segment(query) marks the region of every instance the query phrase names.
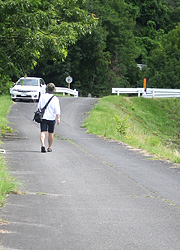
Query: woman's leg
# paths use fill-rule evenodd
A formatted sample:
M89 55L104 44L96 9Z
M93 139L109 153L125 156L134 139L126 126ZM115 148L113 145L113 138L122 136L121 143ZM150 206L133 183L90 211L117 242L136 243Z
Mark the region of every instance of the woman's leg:
M42 131L44 132L41 132L40 136L41 146L45 146L45 139L46 131Z
M52 146L53 140L53 133L48 133L48 138L49 148L48 146L49 150Z

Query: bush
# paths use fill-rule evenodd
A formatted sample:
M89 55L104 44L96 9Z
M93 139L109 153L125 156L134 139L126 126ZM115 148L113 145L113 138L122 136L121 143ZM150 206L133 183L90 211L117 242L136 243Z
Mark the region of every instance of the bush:
M117 132L121 135L126 135L127 128L129 127L129 123L128 125L127 120L128 116L125 116L121 118L120 116L116 115L115 114L114 118L116 122L116 126Z
M13 84L11 80L8 76L0 75L0 95L3 94L9 94L9 90L12 86Z

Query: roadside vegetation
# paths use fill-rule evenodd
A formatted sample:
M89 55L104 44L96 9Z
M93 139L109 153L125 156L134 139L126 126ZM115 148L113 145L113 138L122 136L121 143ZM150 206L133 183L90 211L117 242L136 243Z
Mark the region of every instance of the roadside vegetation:
M180 163L180 98L148 99L133 97L113 96L109 96L101 99L91 112L84 125L90 133L96 134L110 139L119 140L135 148L144 150L154 155L158 158L169 160L176 163Z
M179 43L180 31L180 0L108 0L104 1L100 0L42 0L28 0L24 1L20 0L4 0L0 2L0 15L1 19L0 32L0 94L9 93L9 88L22 76L38 76L44 78L46 83L51 82L60 87L67 87L66 77L70 75L73 79L71 86L72 89L77 89L80 96L85 96L102 97L112 94L112 88L129 87L142 87L144 78L147 78L148 87L155 88L180 88L180 47Z
M4 203L8 194L14 192L16 192L18 186L18 182L12 177L10 175L6 166L5 165L5 161L3 157L3 154L0 153L0 208ZM8 131L8 133L12 131L10 127L8 127L8 121L6 118L10 109L10 107L12 104L12 102L9 96L3 95L5 96L0 96L0 149L2 144L2 139L5 135Z

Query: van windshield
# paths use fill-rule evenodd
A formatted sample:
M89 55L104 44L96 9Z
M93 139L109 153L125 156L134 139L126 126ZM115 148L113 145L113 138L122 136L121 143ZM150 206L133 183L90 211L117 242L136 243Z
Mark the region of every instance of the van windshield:
M21 79L17 82L17 85L34 86L38 86L38 79Z

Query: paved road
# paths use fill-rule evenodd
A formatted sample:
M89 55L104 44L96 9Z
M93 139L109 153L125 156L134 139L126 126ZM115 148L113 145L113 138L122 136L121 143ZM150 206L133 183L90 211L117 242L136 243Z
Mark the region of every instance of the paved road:
M53 153L40 154L39 131L38 125L32 122L32 118L35 104L31 103L15 103L12 107L9 117L12 127L18 131L15 135L6 140L2 146L6 151L6 159L12 175L21 181L22 185L21 189L24 194L20 195L10 195L6 205L1 210L0 218L8 222L7 226L0 224L0 249L27 250L126 250L180 250L180 169L169 163L150 159L150 157L131 149L117 142L104 139L85 133L85 129L81 127L83 121L97 100L89 98L61 98L62 116L62 124L56 127L56 138L53 145Z

